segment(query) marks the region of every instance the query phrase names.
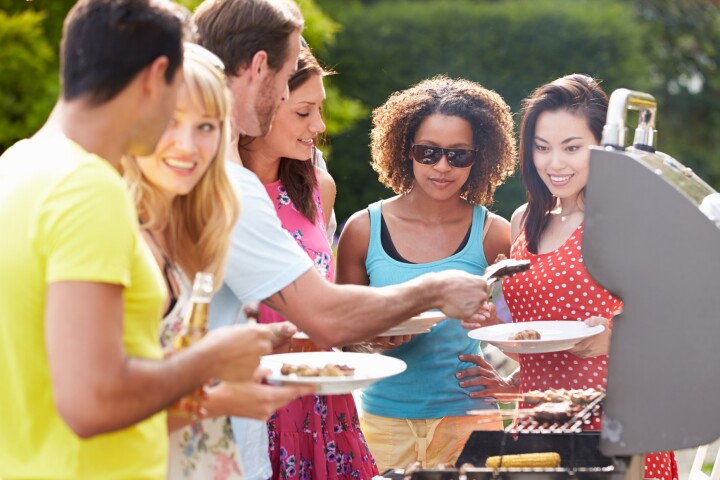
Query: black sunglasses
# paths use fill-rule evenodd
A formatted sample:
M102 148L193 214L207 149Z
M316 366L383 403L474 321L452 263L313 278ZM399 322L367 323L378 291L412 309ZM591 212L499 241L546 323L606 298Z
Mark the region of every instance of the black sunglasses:
M418 163L425 165L434 165L438 163L444 154L449 164L455 168L468 168L475 162L478 151L478 147L471 149L449 148L444 148L418 144L411 145L411 158Z

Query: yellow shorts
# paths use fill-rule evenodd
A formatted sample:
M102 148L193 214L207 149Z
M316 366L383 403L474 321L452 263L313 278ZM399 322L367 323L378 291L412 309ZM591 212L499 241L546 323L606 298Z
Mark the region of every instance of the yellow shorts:
M435 419L404 419L378 416L363 412L361 419L361 428L380 472L393 468L404 468L419 460L424 468L432 468L441 463L450 463L455 464L471 432L478 430L500 430L504 427L499 412L496 421L493 417L483 416L483 423L478 423L478 418L471 416L454 416Z

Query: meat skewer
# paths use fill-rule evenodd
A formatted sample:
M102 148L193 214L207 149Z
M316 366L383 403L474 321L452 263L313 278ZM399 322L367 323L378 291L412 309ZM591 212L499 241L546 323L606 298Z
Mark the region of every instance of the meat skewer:
M605 392L590 388L588 389L574 389L570 390L560 389L552 389L544 391L532 391L521 394L512 393L506 394L499 393L495 395L496 399L494 402L509 402L518 401L523 402L529 405L537 405L543 403L569 402L575 405L582 406L586 405L603 396Z

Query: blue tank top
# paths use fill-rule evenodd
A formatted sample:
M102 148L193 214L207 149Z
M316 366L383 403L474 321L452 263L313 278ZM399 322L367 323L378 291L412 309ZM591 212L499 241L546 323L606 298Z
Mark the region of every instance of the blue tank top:
M362 392L362 409L374 415L397 418L420 419L438 418L448 416L464 416L469 409L493 409L497 407L480 399L470 398L468 392L481 390L485 387L462 388L454 374L459 370L471 367L475 364L459 361L458 354L482 354L479 342L468 338L468 332L457 319L448 319L438 324L428 333L415 336L411 341L383 354L401 359L409 365L405 372L375 383ZM392 258L383 250L381 242L381 201L368 206L370 217L370 240L367 254L366 265L370 286L378 287L402 283L426 273L454 269L462 270L474 274L483 274L487 265L482 243L482 236L486 209L480 206L473 207L473 216L469 240L464 248L447 258L423 264L403 263Z

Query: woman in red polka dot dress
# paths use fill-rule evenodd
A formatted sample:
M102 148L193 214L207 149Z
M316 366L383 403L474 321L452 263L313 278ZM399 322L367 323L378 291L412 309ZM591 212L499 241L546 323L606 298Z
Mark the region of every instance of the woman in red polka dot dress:
M612 318L622 306L622 302L594 281L584 266L581 249L584 213L584 194L589 168L590 145L598 145L607 112L607 96L592 78L582 75L569 75L539 88L523 103L523 116L520 132L520 158L522 178L527 190L528 202L514 213L511 222L512 258L531 260L532 269L503 280L503 294L515 323L548 320L583 321L589 325L604 325L607 329L603 333L584 340L568 351L551 353L519 355L520 370L510 379L502 379L500 388L510 388L513 384L522 392L560 388L570 389L605 388ZM673 452L646 455L644 478L676 480L678 476ZM596 430L601 426L597 418L587 429Z

